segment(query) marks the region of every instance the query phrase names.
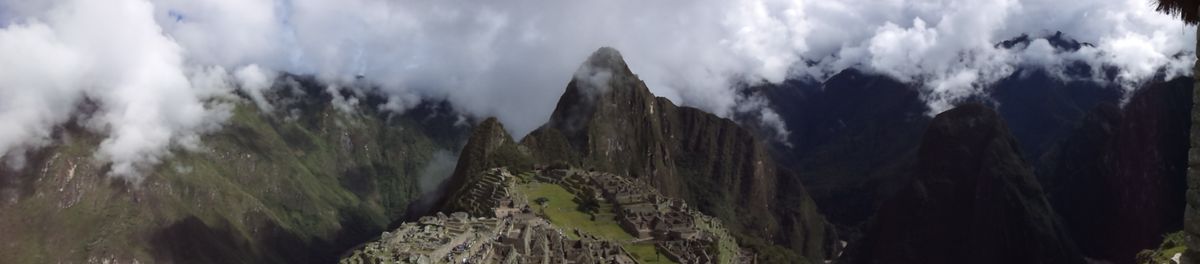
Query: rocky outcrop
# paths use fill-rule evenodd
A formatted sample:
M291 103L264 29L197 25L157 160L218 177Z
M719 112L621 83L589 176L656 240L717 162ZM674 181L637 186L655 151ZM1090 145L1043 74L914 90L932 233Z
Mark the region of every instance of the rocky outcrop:
M628 68L617 50L610 48L600 48L580 67L562 95L548 123L531 134L527 142L539 148L533 148L541 156L568 162L585 162L598 169L648 179L668 196L683 196L682 183L674 169L675 161L668 151L669 142L664 130L663 110L659 100L649 90ZM578 154L558 158L548 152L559 152L536 143L553 142L558 138L564 138L571 151ZM563 160L563 158L575 158L583 160Z
M968 104L939 114L931 123L923 138L911 185L883 204L867 228L862 239L853 244L842 260L847 263L1082 263L1083 259L1071 244L1032 173L1019 154L1017 144L998 114L982 105Z
M563 163L616 173L645 180L665 195L683 198L706 214L715 215L729 224L734 232L760 246L784 245L793 252L812 260L820 260L826 257L827 231L824 219L794 173L777 166L763 143L748 130L731 121L694 108L677 106L667 99L654 96L642 81L630 71L617 50L602 47L588 58L568 85L549 121L522 140L521 144L530 155L543 164Z
M479 192L489 192L497 187L483 185L496 185L500 183L483 181L484 170L495 166L526 167L530 166L527 155L516 148L516 143L500 122L494 118L488 118L476 126L461 153L457 166L443 188L449 188L444 198L446 199L441 207L443 211L462 211L475 215L488 215L495 205L475 205L483 194Z

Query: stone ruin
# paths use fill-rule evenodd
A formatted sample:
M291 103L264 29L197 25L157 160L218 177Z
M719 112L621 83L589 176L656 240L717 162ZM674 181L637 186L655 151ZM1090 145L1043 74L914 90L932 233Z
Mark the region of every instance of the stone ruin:
M476 184L471 184L465 195L458 197L454 203L457 208L470 214L480 216L506 214L511 213L511 210L499 210L507 201L509 209L518 207L512 205L512 197L510 193L514 183L514 177L506 168L493 168L484 172L482 176Z
M682 200L664 196L647 183L638 180L607 173L574 169L557 169L559 170L540 171L535 179L545 182L558 184L579 197L587 197L599 201L613 204L619 225L639 241L653 241L656 245L656 249L674 261L682 263L716 263L718 257L713 245L719 240L734 241L726 234L719 235L702 229L697 225L697 221L702 221L715 229L724 229L718 220L691 209ZM746 253L735 246L729 250L736 254L732 260L737 263L752 263L756 261L753 255Z
M504 168L493 168L484 172L479 182L469 187L467 195L457 198L454 205L467 212L423 217L416 223L406 223L393 232L385 232L378 241L367 244L354 251L343 263L638 263L619 243L654 243L656 251L679 263L756 263L756 257L743 251L716 219L689 208L684 201L664 196L648 184L638 180L607 173L569 168L536 170L533 180L558 185L580 198L611 204L619 226L636 238L632 241L607 241L573 229L579 239L571 239L545 219L535 214L523 197L514 197L517 178ZM720 256L722 251L732 255Z
M339 263L346 264L381 263L531 263L599 263L630 264L637 263L632 256L617 243L588 237L570 239L543 219L524 211L501 218L474 218L461 211L447 216L443 214L423 217L417 223L406 223L393 232L384 232L376 242L369 243L355 250Z

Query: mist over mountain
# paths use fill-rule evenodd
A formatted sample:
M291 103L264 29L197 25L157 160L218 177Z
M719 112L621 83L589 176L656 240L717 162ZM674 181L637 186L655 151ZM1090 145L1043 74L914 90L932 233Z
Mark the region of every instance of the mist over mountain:
M175 147L196 148L199 135L218 129L228 115L228 106L209 103L240 89L254 95L256 76L282 72L313 75L331 87L350 88L356 95L379 91L389 110L402 112L423 101L450 101L458 112L476 117L497 116L522 136L540 125L554 108L557 88L567 81L577 62L598 46L613 46L624 51L655 94L726 117L742 114L758 115L772 123L777 113L733 88L738 83L781 83L791 78L825 80L847 68L858 68L917 84L931 116L964 99L986 94L985 87L1009 75L1021 64L1057 68L1065 61L1082 60L1093 66L1115 65L1117 81L1129 91L1164 68L1169 76L1185 74L1193 46L1181 43L1195 32L1139 0L1113 0L1096 2L952 0L933 3L906 1L838 1L724 1L564 3L531 0L502 3L355 1L347 4L315 0L175 1L123 0L105 4L69 0L44 2L0 1L0 51L7 70L0 80L6 106L0 117L17 128L0 135L0 150L11 164L19 164L23 152L43 146L54 127L74 118L88 120L88 129L108 136L96 156L116 165L111 174L136 182L140 171L155 165ZM1089 44L1067 52L1054 51L1038 40L1017 51L995 45L1014 35L1061 31ZM96 113L82 118L73 110L86 101L98 105Z
M0 224L0 259L13 263L82 262L233 263L293 263L334 262L342 252L374 236L405 216L406 208L427 193L437 192L420 177L437 166L442 152L457 153L465 139L467 127L445 102L424 102L402 115L376 109L387 100L369 96L348 112L332 103L335 96L312 76L280 75L274 85L262 90L262 102L271 103L273 110L261 110L250 96L226 99L233 106L229 120L221 130L203 136L204 149L177 152L146 172L144 180L136 183L105 176L112 166L93 157L105 137L72 122L55 129L46 146L30 154L22 167L0 166Z
M1158 263L1196 250L1196 186L1195 129L1196 26L1178 20L1163 3L1138 0L1055 1L1051 0L637 1L135 0L0 1L0 263L354 263L378 257L420 263L462 262L813 263Z
M1077 60L1058 70L1033 65L1016 68L1013 74L983 88L986 94L969 99L996 109L1017 144L1015 151L1041 186L1046 186L1046 197L1063 218L1065 233L1073 236L1087 258L1130 264L1139 250L1155 246L1164 234L1180 228L1181 212L1173 208L1182 207L1190 104L1188 100L1191 77L1171 77L1161 72L1156 79L1127 94L1112 66L1095 67ZM918 88L889 77L858 70L846 70L823 82L795 80L776 85L752 87L746 91L763 95L787 126L786 144L776 144L771 151L796 171L823 212L851 242L866 231L868 221L884 203L904 188L914 174L921 137L930 122ZM1000 47L1021 48L1043 41L1059 52L1090 46L1059 33L1036 37L1024 35L996 44ZM773 136L771 129L759 128L760 135ZM1128 238L1115 240L1106 239L1119 234ZM1128 143L1114 143L1123 137Z

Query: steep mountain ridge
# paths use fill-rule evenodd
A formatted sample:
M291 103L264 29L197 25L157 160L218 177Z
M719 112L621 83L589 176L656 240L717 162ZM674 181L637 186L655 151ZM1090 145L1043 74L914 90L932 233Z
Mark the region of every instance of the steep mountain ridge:
M755 87L755 92L768 98L771 106L784 120L790 132L788 139L789 146L775 144L772 151L781 164L791 165L830 221L844 228L859 225L872 215L880 202L893 194L905 185L921 135L930 120L925 114L928 110L916 87L902 83L892 78L848 68L822 83L791 81L778 85Z
M341 252L375 235L404 214L404 208L425 191L419 188L420 175L429 165L435 151L457 149L465 128L453 125L457 118L441 103L426 103L402 115L378 111L375 103L383 100L368 98L350 114L332 106L324 85L304 76L282 76L266 95L277 111L264 112L245 99L234 100L233 115L221 130L201 138L203 151L175 151L149 172L139 186L105 176L107 166L94 160L92 154L102 137L70 124L58 130L54 143L31 155L25 168L0 167L0 188L11 194L0 205L0 258L6 263L164 262L183 263L295 263L332 262Z
M880 73L852 68L848 68L822 81L808 80L789 80L779 84L768 84L749 88L747 92L765 97L784 122L789 132L785 145L777 144L771 148L775 157L799 173L815 199L832 222L843 230L853 232L870 216L882 201L893 194L906 182L921 135L930 119L927 115L928 109L917 84L907 84ZM1099 104L1120 102L1123 90L1115 80L1115 68L1104 67L1102 72L1093 72L1092 66L1080 61L1066 62L1062 69L1046 69L1035 66L1020 66L1010 75L986 86L986 95L968 99L993 106L1006 121L1039 179L1046 174L1042 171L1050 164L1041 157L1066 138L1076 123ZM1036 41L1045 40L1056 52L1069 52L1092 46L1059 32L1037 36L1025 34L997 43L996 47L1021 52Z
M988 95L995 103L996 109L1006 121L1020 144L1026 159L1034 166L1040 177L1046 172L1041 171L1046 165L1039 158L1052 149L1055 145L1064 140L1078 122L1094 108L1102 104L1115 104L1121 101L1123 90L1116 82L1099 82L1081 77L1075 80L1063 80L1042 69L1019 69L1011 75L992 85L992 90Z
M863 239L853 244L841 261L853 263L1083 263L1083 259L1070 241L1030 169L1021 158L1017 144L998 114L985 106L977 104L966 104L942 113L935 117L923 137L911 185L883 204L866 230Z
M1048 167L1043 177L1048 181L1047 188L1051 201L1062 215L1066 225L1084 253L1095 259L1102 259L1115 263L1133 263L1135 254L1141 250L1155 247L1165 234L1182 229L1183 212L1177 209L1185 207L1187 143L1191 103L1188 96L1193 90L1191 78L1179 78L1168 82L1155 81L1138 90L1123 108L1109 104L1098 107L1076 126L1069 137L1056 149L1042 157Z

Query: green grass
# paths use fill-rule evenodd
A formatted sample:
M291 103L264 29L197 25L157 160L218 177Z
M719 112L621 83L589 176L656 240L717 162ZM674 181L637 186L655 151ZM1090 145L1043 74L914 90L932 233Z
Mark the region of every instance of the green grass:
M675 263L666 256L658 252L654 244L650 243L631 243L623 245L623 247L637 258L641 263L648 264L664 264Z
M1164 240L1157 249L1149 249L1141 251L1137 256L1137 262L1141 264L1175 263L1170 259L1177 254L1180 254L1187 250L1185 242L1185 231L1179 231L1177 232L1168 234L1164 236Z
M574 202L575 196L560 186L553 184L540 183L523 184L518 187L528 201L533 201L541 196L550 200L544 207L534 203L530 203L538 212L542 212L555 225L564 229L565 233L573 239L579 238L571 230L577 229L582 232L606 239L621 242L626 242L635 238L620 227L611 211L604 211L602 206L602 213L596 215L595 222L590 215L577 210L578 204Z
M695 222L698 228L718 236L717 242L717 259L718 263L736 263L737 253L739 245L733 236L727 233L726 229L716 226L716 223L705 220L697 217ZM718 221L720 220L713 219L713 221Z
M595 220L588 214L577 210L579 205L575 201L576 196L566 190L559 185L535 182L518 185L517 189L536 211L543 213L550 222L563 230L568 237L574 239L579 238L571 230L577 229L584 233L620 243L628 251L643 263L675 263L657 251L653 243L632 243L633 236L621 228L612 209L613 205L609 203L600 203L600 213L596 214ZM538 205L532 201L542 197L549 199L545 206Z
M522 182L529 182L533 181L535 176L536 176L534 172L522 172L524 173L517 174L517 176L521 181Z

